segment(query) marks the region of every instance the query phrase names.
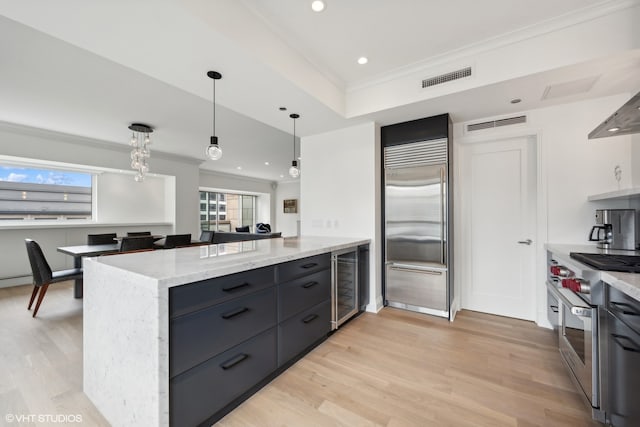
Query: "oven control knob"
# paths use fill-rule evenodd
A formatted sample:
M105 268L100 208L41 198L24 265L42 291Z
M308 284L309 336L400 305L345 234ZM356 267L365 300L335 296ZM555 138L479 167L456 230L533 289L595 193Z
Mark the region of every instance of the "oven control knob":
M550 267L550 271L552 275L560 277L569 277L573 275L573 274L570 270L565 267L559 265L555 265Z
M576 278L566 278L561 280L562 287L567 288L575 292L587 294L591 293L590 292L590 288L589 283L582 279Z

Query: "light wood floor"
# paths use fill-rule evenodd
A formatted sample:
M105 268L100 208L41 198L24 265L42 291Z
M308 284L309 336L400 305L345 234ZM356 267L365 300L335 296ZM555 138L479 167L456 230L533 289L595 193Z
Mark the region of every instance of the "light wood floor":
M459 426L590 426L590 417L561 364L551 331L538 328L531 323L466 311L460 313L452 325L445 320L385 307L378 315L366 313L350 322L317 348L219 422L220 426ZM82 392L82 301L73 299L71 283L52 285L35 320L26 309L31 287L0 288L0 425L52 425L44 423L7 423L5 414L81 414L83 423L67 425L104 426L109 425Z

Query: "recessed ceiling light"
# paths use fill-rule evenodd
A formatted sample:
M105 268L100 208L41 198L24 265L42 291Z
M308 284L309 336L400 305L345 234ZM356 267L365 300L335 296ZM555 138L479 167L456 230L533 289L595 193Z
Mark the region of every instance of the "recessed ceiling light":
M519 98L515 98L511 100L510 103L512 104L516 104L521 102L522 100Z
M368 58L366 57L361 57L357 60L358 64L363 65L368 63Z
M238 170L242 170L242 167L241 166L237 166L236 170L237 169Z
M284 174L283 176L281 173L280 178L284 178Z
M271 164L267 161L263 163L268 166L269 165Z
M324 10L325 9L325 5L324 1L318 0L316 0L312 2L311 5L312 10L316 12L320 12Z
M620 128L618 127L611 127L613 128L609 128L608 131L611 132L616 132L620 130Z

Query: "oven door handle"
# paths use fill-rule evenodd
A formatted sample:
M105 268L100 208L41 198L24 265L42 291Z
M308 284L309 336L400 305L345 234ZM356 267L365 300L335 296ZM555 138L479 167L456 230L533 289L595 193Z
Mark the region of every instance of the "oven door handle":
M560 289L557 289L561 300L563 304L569 308L571 313L579 317L587 318L591 317L592 310L591 306L587 304L572 291L569 289L564 288Z
M547 283L547 287L550 291L563 305L569 309L571 313L579 317L587 318L591 318L592 307L586 303L572 291L566 288L559 288L548 282Z

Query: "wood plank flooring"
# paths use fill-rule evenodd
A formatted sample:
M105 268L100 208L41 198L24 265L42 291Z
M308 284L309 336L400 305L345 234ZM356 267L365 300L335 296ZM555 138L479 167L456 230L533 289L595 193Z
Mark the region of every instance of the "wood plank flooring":
M531 323L467 311L461 312L453 323L428 316L385 307L378 315L366 313L351 321L317 348L219 422L219 426L520 426L586 426L595 425L561 364L552 333ZM73 414L82 416L82 423L59 425L108 426L107 422L82 392L82 301L73 299L71 282L51 286L36 319L32 318L26 309L31 287L0 288L0 426L44 426L52 423L7 423L5 414Z

